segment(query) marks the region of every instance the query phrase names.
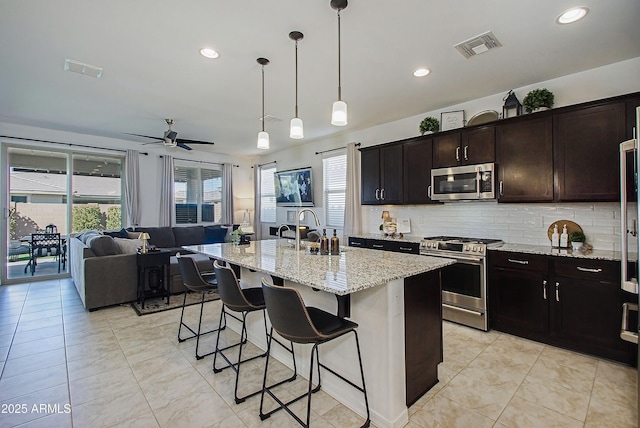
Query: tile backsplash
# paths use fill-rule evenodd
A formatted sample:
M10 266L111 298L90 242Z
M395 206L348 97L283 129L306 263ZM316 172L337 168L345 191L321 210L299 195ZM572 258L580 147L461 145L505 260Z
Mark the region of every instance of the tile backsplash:
M620 251L620 204L616 203L499 204L494 201L488 202L456 202L437 205L389 206L362 206L363 232L370 233L378 233L383 209L391 212L391 217L411 219L411 235L421 237L436 235L446 235L485 238L497 238L509 243L540 245L551 245L547 233L549 226L557 222L562 230L562 220L570 220L581 226L589 243L596 249Z

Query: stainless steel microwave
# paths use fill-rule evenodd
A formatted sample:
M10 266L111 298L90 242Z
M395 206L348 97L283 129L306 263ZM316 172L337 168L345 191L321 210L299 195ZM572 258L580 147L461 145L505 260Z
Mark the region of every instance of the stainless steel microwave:
M430 193L429 195L432 200L444 201L449 200L484 200L496 198L495 185L495 163L481 164L434 169L431 170L431 185L429 189Z

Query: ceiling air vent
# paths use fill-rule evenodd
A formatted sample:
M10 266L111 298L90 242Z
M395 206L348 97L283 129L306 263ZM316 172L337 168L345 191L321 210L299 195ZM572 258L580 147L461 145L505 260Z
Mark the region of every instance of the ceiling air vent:
M100 78L102 76L103 68L78 61L70 59L65 60L64 70L73 72L85 75L96 78Z
M491 31L489 31L453 46L466 58L469 58L495 48L502 46L502 45L497 39Z

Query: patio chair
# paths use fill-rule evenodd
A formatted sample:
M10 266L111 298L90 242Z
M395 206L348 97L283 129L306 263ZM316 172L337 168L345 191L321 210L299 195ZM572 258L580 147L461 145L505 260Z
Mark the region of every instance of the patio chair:
M60 271L61 262L66 262L66 251L64 251L61 238L60 233L33 233L31 236L31 257L27 266L30 266L31 275L34 275L38 257L55 256L58 262L58 274Z

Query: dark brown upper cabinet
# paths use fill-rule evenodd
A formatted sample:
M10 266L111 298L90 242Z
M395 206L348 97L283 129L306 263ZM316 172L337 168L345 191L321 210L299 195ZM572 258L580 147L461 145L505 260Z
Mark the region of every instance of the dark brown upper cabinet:
M619 144L625 140L625 101L620 101L553 114L553 130L555 177L555 193L557 201L618 201L620 196L619 155Z
M363 205L382 204L401 204L403 201L403 151L401 143L392 145L361 149L361 200Z
M538 202L553 201L553 161L552 138L552 116L547 112L534 113L535 116L525 116L509 123L504 123L496 127L496 159L498 175L498 202Z
M431 177L432 159L432 139L426 136L407 141L403 144L404 162L404 180L403 184L404 190L404 204L421 204L438 203L431 200L429 196L429 189Z
M494 162L495 156L495 130L494 126L486 126L482 127L465 129L461 131L433 137L433 167L438 168Z

